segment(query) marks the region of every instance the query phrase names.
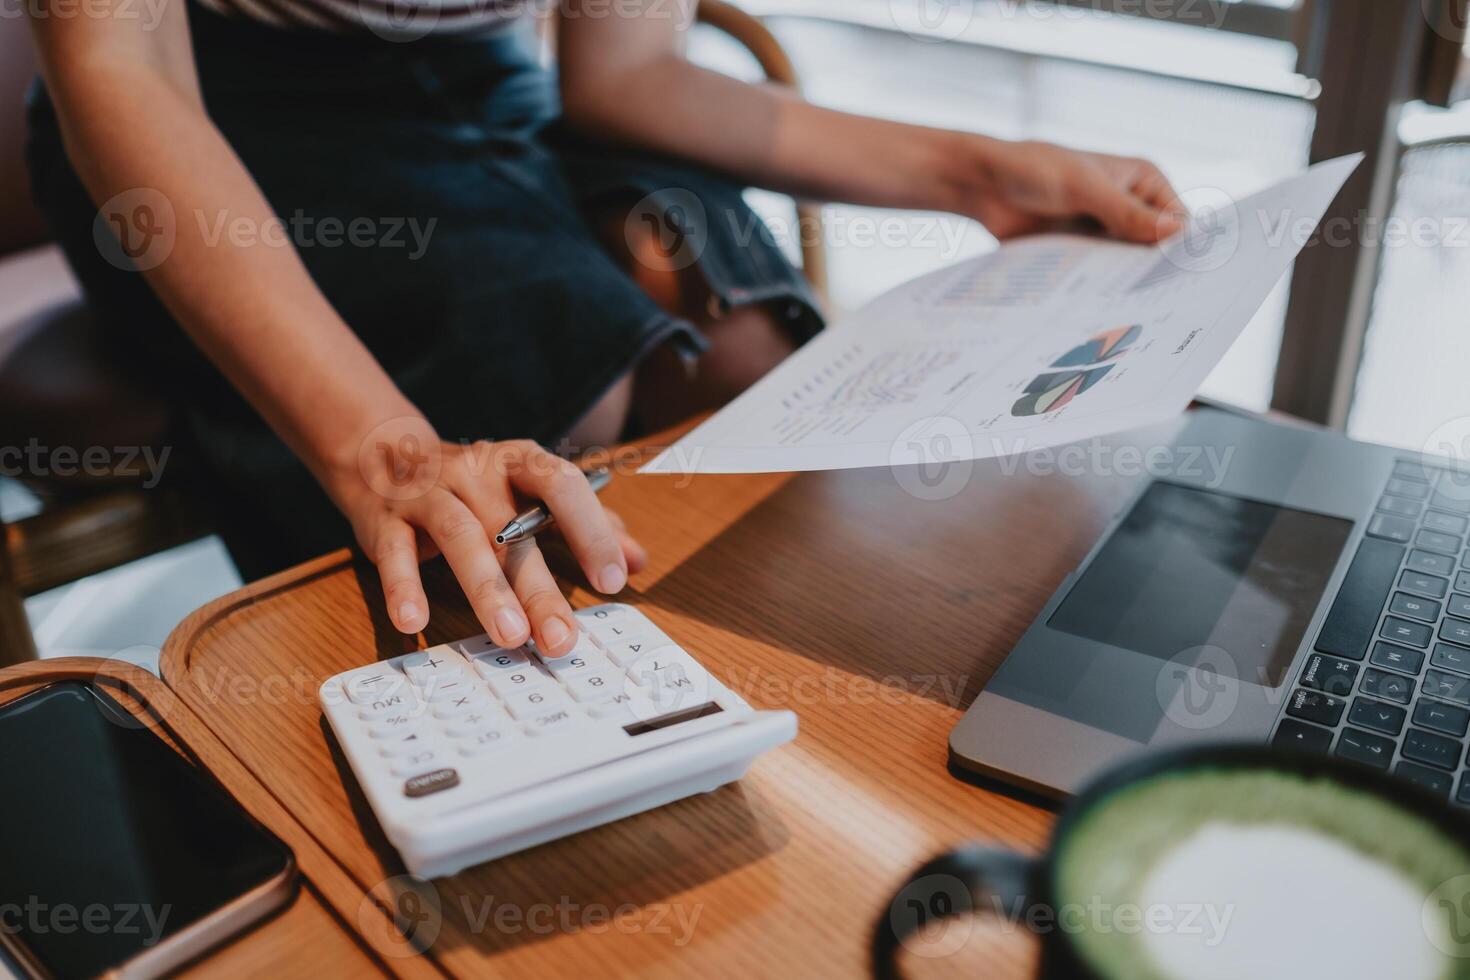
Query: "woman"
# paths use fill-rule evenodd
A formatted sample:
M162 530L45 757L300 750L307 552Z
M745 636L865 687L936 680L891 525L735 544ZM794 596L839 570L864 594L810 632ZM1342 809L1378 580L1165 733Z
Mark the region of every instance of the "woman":
M418 562L441 551L489 634L505 647L533 638L554 657L574 643L571 612L533 542L497 551L489 539L527 497L545 500L593 587L615 594L645 557L571 466L542 445L593 446L721 404L765 373L822 325L810 291L739 197L744 184L881 207L945 210L977 218L1000 238L1083 217L1121 238L1148 243L1177 228L1171 188L1146 162L882 121L827 110L693 66L680 55L694 0L562 0L556 75L538 66L524 26L534 12L484 0L390 8L385 0L172 0L77 6L48 0L29 5L46 83L32 103L32 169L37 195L89 296L123 345L182 395L203 451L302 547L335 544L347 525L380 573L390 618L402 632L422 631L429 617ZM666 231L700 243L688 262L668 260Z

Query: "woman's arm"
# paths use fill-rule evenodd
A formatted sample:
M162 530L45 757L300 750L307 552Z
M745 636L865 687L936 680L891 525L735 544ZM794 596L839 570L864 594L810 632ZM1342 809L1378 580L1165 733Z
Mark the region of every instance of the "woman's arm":
M1002 239L1079 216L1097 220L1114 236L1152 242L1180 227L1174 192L1157 168L1145 161L1072 151L1043 143L1014 143L971 134L874 119L817 107L773 86L751 85L693 65L683 55L683 42L697 0L641 0L642 14L629 17L626 3L612 10L599 0L567 0L558 41L564 111L571 124L602 137L686 157L755 184L802 196L884 207L946 210L978 218Z
M574 467L527 443L468 446L442 443L315 285L293 246L273 241L244 246L206 232L220 212L264 230L275 216L244 166L206 114L193 62L184 0L169 0L159 25L121 16L58 14L44 9L32 22L45 79L58 112L69 157L95 202L140 189L171 212L174 241L167 258L145 273L151 286L194 340L307 465L351 521L359 541L380 570L391 617L400 630L415 632L427 624L428 607L419 578L418 559L431 548L443 551L486 628L501 644L517 645L529 635L525 612L552 653L570 647L571 613L534 546L497 554L484 527L514 515L516 493L547 499L594 585L610 592L621 588L638 547L620 536ZM131 216L124 194L122 222Z

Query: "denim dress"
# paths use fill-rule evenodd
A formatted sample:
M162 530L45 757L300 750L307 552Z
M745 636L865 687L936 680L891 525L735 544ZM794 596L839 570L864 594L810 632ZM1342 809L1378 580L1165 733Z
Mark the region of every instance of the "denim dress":
M809 285L744 201L739 184L684 162L589 142L561 125L556 74L538 63L531 31L514 28L479 37L432 37L400 44L376 36L281 30L193 6L188 13L206 110L257 182L317 285L403 391L447 439L532 438L552 447L646 352L668 343L694 358L707 346L696 325L659 308L600 245L590 219L612 211L646 223L702 274L720 304L769 303L800 343L823 325ZM66 158L53 109L39 82L32 92L30 166L36 196L118 355L176 399L192 446L222 483L291 545L280 556L295 559L350 541L350 532L303 467L188 340L137 272L99 247L98 213ZM215 236L235 233L227 213L174 215Z

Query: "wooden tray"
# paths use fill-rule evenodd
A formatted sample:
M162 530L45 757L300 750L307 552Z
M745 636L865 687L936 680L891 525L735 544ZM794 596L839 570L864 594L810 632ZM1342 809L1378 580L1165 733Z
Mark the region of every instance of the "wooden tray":
M146 671L123 662L86 658L57 658L0 669L0 704L59 681L82 680L105 689L139 719L150 725L190 761L209 771L248 812L284 840L293 850L302 874L302 885L293 902L280 913L184 968L182 976L268 976L274 978L383 975L395 972L393 960L374 953L360 937L358 924L339 915L326 892L344 889L345 875L317 843L163 683Z
M396 900L428 952L419 962L458 976L851 977L864 975L871 928L904 876L937 851L976 839L1032 851L1046 840L1053 816L1030 802L956 779L947 769L947 737L966 706L1137 483L1103 474L1062 480L982 462L961 490L932 500L881 470L785 477L619 477L604 495L648 548L653 560L621 598L642 608L757 708L791 708L800 716L797 742L765 755L740 783L487 864L409 895L402 872L325 726L315 695L321 681L345 669L481 631L441 563L424 567L433 608L429 635L405 640L385 620L376 572L342 551L265 580L201 609L176 630L163 650L163 674L175 691L340 865L351 885L326 897L348 914L366 893L391 909ZM915 976L1030 976L1035 945L1017 931L983 923L968 927L957 948L917 963ZM567 587L573 606L599 601L580 587Z

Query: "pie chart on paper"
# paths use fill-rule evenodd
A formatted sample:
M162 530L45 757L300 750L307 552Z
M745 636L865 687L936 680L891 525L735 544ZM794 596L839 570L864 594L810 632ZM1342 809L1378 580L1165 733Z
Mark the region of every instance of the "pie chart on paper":
M1083 367L1111 362L1122 356L1142 335L1142 325L1131 325L1099 333L1053 362L1051 368Z
M1023 396L1014 405L1011 414L1015 417L1032 417L1058 411L1091 388L1112 369L1112 364L1079 371L1065 371L1040 375L1025 387Z

